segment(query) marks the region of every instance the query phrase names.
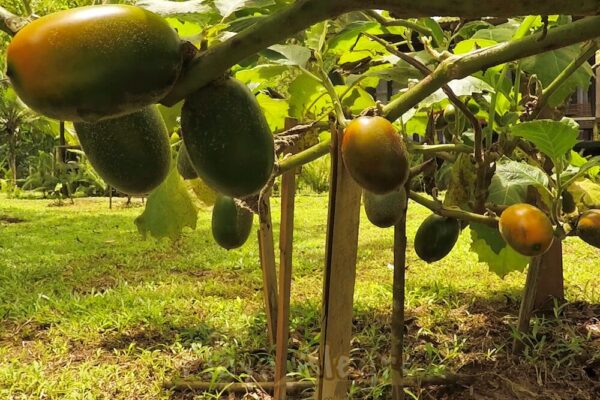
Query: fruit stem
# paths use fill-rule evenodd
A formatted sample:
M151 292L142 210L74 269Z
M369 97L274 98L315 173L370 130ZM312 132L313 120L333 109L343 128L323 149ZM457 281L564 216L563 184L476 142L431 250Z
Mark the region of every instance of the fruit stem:
M409 198L414 201L429 209L435 213L442 216L453 218L470 222L479 223L487 225L496 228L499 220L497 217L477 214L466 211L456 208L448 208L444 207L442 202L430 199L413 191L409 191Z

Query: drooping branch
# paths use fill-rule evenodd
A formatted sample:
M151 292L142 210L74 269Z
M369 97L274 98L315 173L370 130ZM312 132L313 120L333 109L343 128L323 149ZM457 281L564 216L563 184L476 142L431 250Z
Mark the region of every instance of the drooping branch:
M6 9L0 6L0 30L8 34L8 35L13 36L27 23L26 19L16 15L12 13Z
M557 14L568 15L589 16L598 14L600 7L600 0L580 0L576 1L554 0L483 0L461 0L457 1L439 0L418 1L410 0L335 0L339 5L344 7L347 11L363 10L368 8L386 10L393 12L395 17L400 18L432 17L436 16L469 18L494 17L509 17L531 15L553 15Z
M497 217L482 215L465 211L457 208L450 208L444 207L442 201L433 200L410 190L409 195L410 199L424 206L439 215L475 223L481 223L496 228L498 224L498 219Z
M405 93L392 101L383 108L389 120L395 120L415 105L450 81L463 78L476 72L500 64L567 46L600 36L600 17L596 16L579 20L573 23L550 30L544 39L540 42L541 33L525 37L525 38L474 51L460 56L452 56L442 61L436 69L431 74Z
M457 16L468 18L486 16L549 15L557 14L576 15L595 15L600 8L600 0L580 0L576 2L567 2L563 0L540 1L536 0L465 0L449 2L445 0L434 0L426 2L417 2L412 0L299 0L287 8L268 17L233 37L208 49L197 57L190 65L172 91L161 103L168 105L173 105L201 87L220 76L229 68L248 57L320 21L338 16L347 12L370 9L383 9L393 11L399 18L407 18L431 16ZM583 41L599 35L600 23L595 24L599 27L591 35L580 39L564 38L565 43L554 48ZM529 50L529 56L546 50L538 42L539 51ZM519 56L510 59L523 57Z

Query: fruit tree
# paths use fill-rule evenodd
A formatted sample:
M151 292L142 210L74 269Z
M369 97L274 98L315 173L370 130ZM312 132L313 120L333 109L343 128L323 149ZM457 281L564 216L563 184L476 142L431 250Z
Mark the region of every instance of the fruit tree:
M581 130L573 119L566 117L565 105L576 90L588 90L600 35L600 1L432 0L425 3L402 0L273 0L189 1L141 0L135 5L94 5L30 16L29 1L22 18L0 6L0 28L6 35L6 81L26 105L47 118L68 121L97 172L114 187L128 194L150 194L145 211L134 221L143 236L177 238L185 227L195 228L197 211L188 189L213 208L212 232L217 243L230 250L242 245L250 236L254 212L259 215L262 263L274 267L269 197L279 176L285 176L279 187L283 201L279 313L274 307L272 281L265 267L265 294L271 333L277 340L276 398L285 398L285 363L290 275L293 222L294 170L320 157L331 153L330 190L325 266L318 399L344 399L347 389L345 366L350 349L353 296L361 195L370 221L379 227L394 227L394 297L392 327L392 382L394 399L402 396L402 352L406 231L408 199L432 210L413 240L418 257L434 263L450 253L462 231L471 236L471 250L499 276L530 266L519 329L526 329L531 309L542 305L550 296L562 298L562 263L560 256L562 239L578 235L587 244L600 248L600 157L584 157L573 150Z

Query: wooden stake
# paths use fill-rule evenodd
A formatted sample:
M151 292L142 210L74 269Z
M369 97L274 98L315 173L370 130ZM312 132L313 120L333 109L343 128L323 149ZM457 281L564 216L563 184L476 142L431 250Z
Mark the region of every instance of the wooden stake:
M270 345L274 345L276 341L276 334L275 330L277 325L276 321L277 315L277 281L271 215L270 200L270 196L266 195L260 198L259 207L259 221L260 225L258 233L259 253L263 279L263 293L267 322L267 328Z
M317 388L317 400L335 400L347 398L347 365L349 361L350 344L352 332L353 299L356 270L361 189L353 180L343 164L340 146L342 132L332 128L331 171L329 205L326 244L326 258L324 278L319 366L319 380Z
M393 301L391 331L392 333L392 360L391 364L392 396L392 400L400 400L404 399L403 380L403 356L404 324L405 282L406 258L406 246L407 242L406 233L406 209L405 209L400 220L394 227L394 263L393 286Z
M283 173L281 181L281 210L280 243L279 296L277 320L277 333L275 377L275 400L286 400L286 381L289 329L290 302L291 292L292 270L293 235L296 180L295 173L295 169Z
M563 256L562 251L562 241L555 239L551 247L541 258L538 285L536 291L536 295L533 308L540 311L549 311L553 310L554 304L554 298L562 302L564 299Z
M533 258L529 267L519 313L517 330L522 335L528 335L530 332L530 321L535 309L536 310L546 311L553 308L553 303L552 299L564 300L563 266L562 257L562 242L556 238L551 247L546 253L541 256ZM522 352L524 347L523 341L515 338L513 345L513 353L518 354Z

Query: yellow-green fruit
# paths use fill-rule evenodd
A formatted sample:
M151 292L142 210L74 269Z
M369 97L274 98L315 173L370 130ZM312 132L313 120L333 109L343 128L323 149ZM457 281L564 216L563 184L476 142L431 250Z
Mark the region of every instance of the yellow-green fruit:
M424 220L418 229L415 236L414 245L415 251L421 259L429 263L439 261L449 254L455 245L458 239L461 230L459 221L453 218L443 217L436 214L432 214Z
M500 219L499 226L500 233L504 240L516 251L527 256L538 256L543 254L549 249L552 244L554 239L553 228L551 221L541 210L529 204L519 203L510 206L502 212Z
M383 194L392 191L405 183L410 171L407 151L402 139L394 127L387 119L380 117L371 117L363 116L355 119L349 123L344 132L342 143L342 153L345 165L353 179L363 188L376 194Z
M255 97L244 84L234 78L227 78L208 85L195 92L185 100L181 117L183 139L192 164L199 177L211 187L222 194L238 198L242 198L259 192L269 180L274 166L274 141L267 122Z
M250 234L253 222L253 213L250 211L237 205L234 199L227 196L219 195L214 205L212 215L212 233L215 240L220 246L228 250L240 247L246 242Z
M364 190L363 193L363 198L364 206L367 217L371 223L378 227L384 228L393 226L399 221L406 207L407 198L406 193L403 187L401 187L386 194L380 195Z
M155 103L164 97L174 84L180 72L182 63L181 43L177 34L162 17L138 7L125 5L98 5L71 9L57 12L32 21L17 33L7 48L7 74L20 98L32 109L49 117L61 120L91 122L133 112L145 106Z
M83 150L94 168L107 183L120 191L131 195L148 193L161 184L168 174L171 160L168 132L160 113L156 106L149 106L137 112L124 116L92 123L82 122L73 123Z
M596 209L592 209L585 212L580 216L577 226L577 233L580 238L587 243L597 248L600 248L600 210Z

